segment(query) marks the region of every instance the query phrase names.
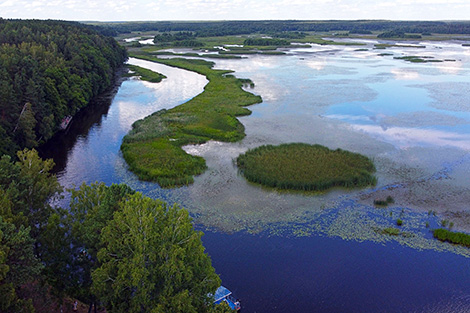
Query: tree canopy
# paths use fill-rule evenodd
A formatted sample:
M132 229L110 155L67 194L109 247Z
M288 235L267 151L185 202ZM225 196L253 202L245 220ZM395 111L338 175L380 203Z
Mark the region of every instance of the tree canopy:
M66 21L8 20L0 19L0 155L6 154L13 155L19 149L35 147L51 138L54 133L60 129L61 122L66 116L73 115L94 97L101 93L111 85L115 70L122 64L126 57L126 53L113 38L101 35L86 25Z
M70 191L71 197L69 210L50 206L49 199L58 195L61 189L55 176L48 173L53 165L53 161L40 159L36 151L27 149L18 152L18 162L7 156L0 158L0 312L34 312L32 297L39 291L44 298L61 299L67 296L95 306L104 306L108 312L231 312L226 306L213 306L211 296L221 282L204 250L201 239L202 233L195 231L187 211L175 205L171 207L162 201L148 198L123 184L107 186L103 183L83 184L78 188Z

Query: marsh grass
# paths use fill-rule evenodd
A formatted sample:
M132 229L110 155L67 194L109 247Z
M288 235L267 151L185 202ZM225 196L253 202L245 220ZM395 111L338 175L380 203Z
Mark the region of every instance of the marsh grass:
M220 141L231 142L238 141L244 137L244 127L235 117L252 114L245 106L261 102L261 97L252 94L242 89L242 85L252 81L238 79L232 75L227 75L232 71L212 69L214 63L202 60L178 59L159 59L149 55L132 55L135 57L193 71L206 76L209 82L205 87L203 92L186 103L169 110L162 110L134 123L133 128L124 138L121 148L124 157L130 168L140 179L157 182L163 187L170 187L189 184L193 182L193 176L200 174L207 168L203 158L187 154L181 147L188 144L200 144L212 139Z
M160 73L155 72L135 65L132 65L128 64L127 66L130 70L134 72L135 73L130 73L125 76L140 76L140 79L146 81L150 82L157 83L161 82L166 76Z
M433 230L433 236L439 240L445 242L449 242L455 244L461 245L466 247L470 247L470 235L465 233L459 232L453 232L449 230L441 228Z
M322 191L334 187L342 187L351 188L372 185L376 185L376 178L371 174L376 171L373 163L365 156L340 149L332 150L320 145L312 145L300 143L293 143L276 146L262 146L248 151L237 158L237 164L242 174L250 181L274 188L311 191Z

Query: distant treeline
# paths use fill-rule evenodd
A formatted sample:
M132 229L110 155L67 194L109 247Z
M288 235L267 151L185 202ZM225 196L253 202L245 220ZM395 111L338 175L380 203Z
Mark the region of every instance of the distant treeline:
M64 117L74 114L94 97L101 93L111 85L116 68L120 66L126 58L126 53L113 38L103 36L88 26L78 23L59 21L19 20L8 20L0 19L0 155L5 154L12 155L21 148L31 148L48 140L58 129Z
M422 38L422 36L417 34L405 34L405 32L396 30L392 31L389 31L382 33L377 36L379 38L391 38L410 39L418 39Z
M205 45L202 42L195 40L196 36L193 32L178 32L174 33L164 32L166 33L159 34L154 37L154 43L158 45L169 45L173 47L200 47Z
M102 30L108 34L128 33L135 31L148 31L171 32L186 31L195 32L197 37L236 35L256 33L272 34L285 32L328 31L348 31L352 33L363 33L367 34L374 31L383 32L396 30L406 33L427 33L450 34L470 34L470 22L416 21L361 20L351 21L310 21L286 20L284 21L229 21L207 22L134 22L98 24Z

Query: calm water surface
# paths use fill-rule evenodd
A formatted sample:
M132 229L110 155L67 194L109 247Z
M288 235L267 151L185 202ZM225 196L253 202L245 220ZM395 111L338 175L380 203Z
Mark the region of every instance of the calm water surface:
M257 86L251 91L263 97L264 103L250 107L254 114L240 119L246 127L247 137L240 143L210 142L200 146L187 146L186 151L205 157L209 168L190 187L162 190L156 184L139 182L127 169L119 150L122 138L130 129L133 122L163 108L170 108L184 102L201 92L207 81L201 75L133 59L130 63L153 68L169 77L160 84L145 83L137 80L125 80L109 100L110 107L99 103L75 118L68 132L49 145L43 155L55 158L59 180L67 188L86 182L103 181L107 184L124 182L150 196L180 203L192 212L198 228L205 230L204 244L225 284L241 299L245 312L470 312L470 273L468 251L435 242L423 223L435 225L445 216L444 205L459 207L466 214L470 186L466 177L470 166L470 111L466 95L470 89L470 50L459 43L421 43L426 49L404 48L373 50L372 42L366 42L368 51L355 51L356 47L336 48L316 46L310 49L290 50L283 56L254 56L241 60L217 60L216 68L233 69L238 77L251 78ZM378 186L372 189L347 191L339 190L319 195L281 193L250 184L238 175L232 159L248 149L264 144L277 144L286 142L318 143L334 148L341 148L363 153L373 158L377 166ZM404 220L403 230L414 234L412 238L390 238L376 233L377 227L392 227L398 216ZM439 63L414 64L392 58L404 55L423 55L456 60ZM386 194L394 195L397 203L390 208L378 210L371 206L373 199ZM438 212L436 217L426 214L430 208ZM394 54L390 56L377 56L383 52Z

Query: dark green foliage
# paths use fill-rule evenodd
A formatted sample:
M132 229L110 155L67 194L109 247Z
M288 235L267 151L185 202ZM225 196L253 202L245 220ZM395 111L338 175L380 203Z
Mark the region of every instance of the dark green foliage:
M102 36L83 24L58 21L18 20L3 20L0 24L0 132L1 138L0 155L7 154L12 155L18 149L35 147L49 139L59 128L61 120L68 115L73 115L94 97L101 93L111 85L116 68L122 64L126 57L126 53L114 39Z
M387 206L394 203L394 199L390 196L386 196L388 197L385 200L381 199L375 199L374 201L374 205L379 206Z
M34 241L29 234L29 229L22 226L17 227L13 224L6 221L2 215L0 215L0 312L8 313L25 312L34 312L31 299L21 299L18 294L24 284L33 282L39 274L43 266L33 254L33 245Z
M213 293L220 284L220 280L211 265L210 259L205 252L200 239L203 234L194 230L188 212L176 206L171 207L161 201L148 198L137 192L121 203L113 218L102 230L101 238L103 246L98 253L98 258L102 265L93 272L93 288L100 296L101 300L110 312L153 312L157 313L186 312L209 312L212 308L212 299L207 295Z
M184 47L201 47L205 45L201 42L196 40L196 35L191 32L179 32L175 33L165 33L159 34L154 37L154 44L161 46Z
M433 232L433 236L439 240L442 241L465 246L470 248L470 235L465 233L459 232L453 232L446 229L440 228L439 229L435 229Z
M175 33L165 33L159 34L154 37L154 42L157 43L170 43L175 41L192 40L196 38L195 34L191 32L179 32Z
M0 313L34 312L32 297L41 297L42 303L61 302L64 297L72 297L88 304L104 303L108 312L230 312L224 307L213 307L209 294L213 294L220 282L202 245L201 239L202 233L194 231L188 212L175 206L171 207L160 201L147 198L135 192L126 185L83 184L79 189L71 191L70 210L51 208L47 202L58 185L56 178L48 173L53 162L39 160L36 151L18 151L18 160L15 164L8 155L0 159ZM109 284L109 276L121 284ZM104 298L97 298L97 293Z
M281 189L293 189L310 191L314 190L319 191L341 186L349 188L376 184L376 178L371 174L376 171L373 163L366 157L359 154L339 149L331 150L322 146L297 143L274 146L262 146L248 151L237 158L237 164L243 174L249 181Z
M302 39L306 37L306 33L302 32L291 32L283 31L285 32L275 33L271 36L274 38L295 39Z
M263 38L249 38L244 41L244 45L247 46L289 46L290 42L286 40L281 39Z
M397 226L402 226L403 225L403 221L401 219L397 219L396 222Z
M135 31L144 31L177 32L184 31L195 32L197 37L207 37L233 35L251 34L255 33L268 34L288 32L304 32L313 31L320 32L339 31L355 33L369 34L372 32L382 32L394 30L398 30L405 33L421 33L426 32L440 34L470 34L470 23L466 21L450 21L446 22L440 21L405 21L371 20L341 21L336 20L322 21L294 20L264 21L227 21L205 22L198 21L190 22L185 21L139 22L107 23L100 24L100 32L104 32L103 28L119 33L129 33Z
M396 30L391 30L393 31L388 31L380 34L376 37L379 38L390 38L409 39L418 39L422 38L421 35L415 34L405 34L405 32L404 31Z

